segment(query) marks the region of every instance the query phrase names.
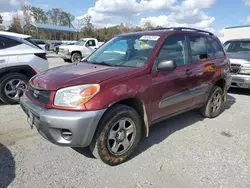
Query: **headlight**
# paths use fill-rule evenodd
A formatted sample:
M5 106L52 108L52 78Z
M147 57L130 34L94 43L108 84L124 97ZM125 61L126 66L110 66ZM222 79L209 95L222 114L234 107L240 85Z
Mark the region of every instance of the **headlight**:
M54 105L56 106L69 107L75 107L80 106L84 104L88 101L99 92L100 88L99 84L87 84L89 85L84 85L69 87L61 89L59 89L56 93L54 101Z
M240 74L249 74L250 76L250 68L243 68L240 70Z

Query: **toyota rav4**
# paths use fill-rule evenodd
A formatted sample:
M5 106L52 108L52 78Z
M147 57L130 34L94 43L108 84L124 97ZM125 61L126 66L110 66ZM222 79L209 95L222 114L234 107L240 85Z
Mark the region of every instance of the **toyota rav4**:
M167 28L158 30L143 31L116 36L79 63L50 69L33 77L30 81L25 93L20 102L22 108L28 117L28 121L31 127L35 126L41 135L52 143L62 146L84 148L88 147L94 155L108 165L117 165L127 160L137 147L142 136L149 136L149 127L158 122L175 115L194 109L200 109L201 114L208 118L216 118L222 111L224 102L226 101L227 91L231 83L230 62L218 38L209 32L190 28Z

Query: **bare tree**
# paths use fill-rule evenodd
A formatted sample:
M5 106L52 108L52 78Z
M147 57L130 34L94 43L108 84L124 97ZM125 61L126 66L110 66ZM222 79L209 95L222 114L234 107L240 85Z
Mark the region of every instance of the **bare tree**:
M22 7L23 14L24 16L24 20L25 24L30 23L31 23L32 16L31 13L31 7L28 5L24 4Z

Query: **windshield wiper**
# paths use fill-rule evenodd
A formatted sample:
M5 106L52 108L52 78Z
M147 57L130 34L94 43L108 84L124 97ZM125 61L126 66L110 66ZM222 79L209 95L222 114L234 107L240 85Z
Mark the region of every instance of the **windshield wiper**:
M109 64L103 61L101 62L94 62L91 64L102 65L114 67L116 65Z

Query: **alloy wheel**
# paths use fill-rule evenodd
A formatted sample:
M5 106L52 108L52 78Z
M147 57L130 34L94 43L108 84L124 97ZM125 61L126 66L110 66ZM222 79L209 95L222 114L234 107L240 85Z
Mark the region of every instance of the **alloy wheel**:
M24 81L20 79L13 79L9 81L8 81L5 86L4 91L7 97L8 97L13 100L19 100L19 99L24 93L24 91L26 87L26 85Z
M135 139L136 133L136 127L134 122L129 118L123 118L119 120L118 120L112 127L109 132L108 135L107 143L109 152L115 155L122 155L128 151L133 144Z

